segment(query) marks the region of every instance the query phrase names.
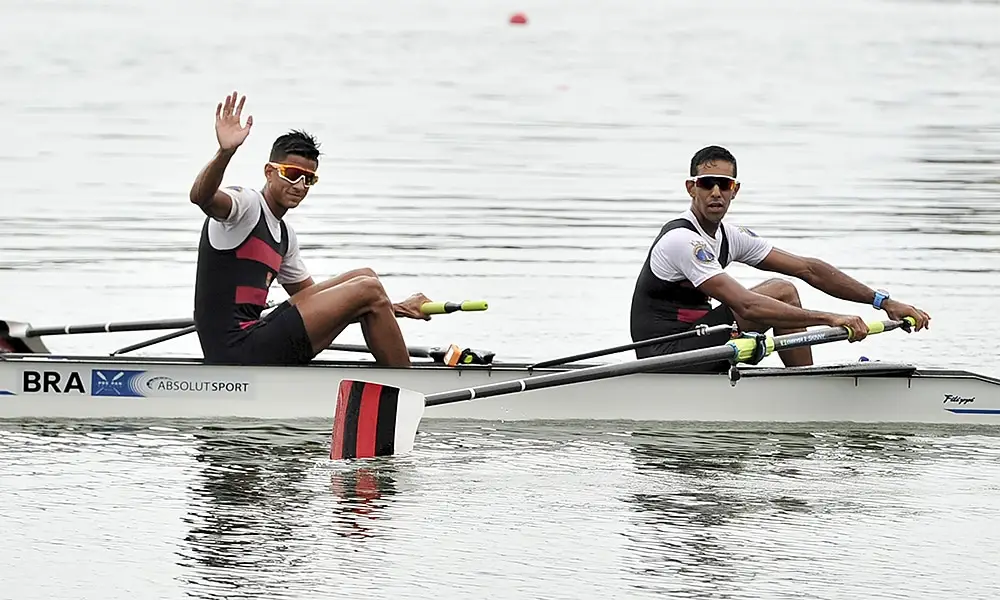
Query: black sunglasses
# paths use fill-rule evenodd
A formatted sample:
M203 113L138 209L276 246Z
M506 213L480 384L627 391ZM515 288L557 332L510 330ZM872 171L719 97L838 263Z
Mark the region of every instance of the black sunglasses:
M733 190L738 182L735 178L722 175L701 175L690 179L695 185L704 190L712 190L715 186L719 187L720 191L729 191Z

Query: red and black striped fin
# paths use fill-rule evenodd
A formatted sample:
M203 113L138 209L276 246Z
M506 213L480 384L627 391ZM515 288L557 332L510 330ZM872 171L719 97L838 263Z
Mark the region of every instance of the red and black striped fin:
M345 379L340 382L332 432L330 458L334 460L405 454L412 450L418 425L424 411L424 397L419 393L377 383Z

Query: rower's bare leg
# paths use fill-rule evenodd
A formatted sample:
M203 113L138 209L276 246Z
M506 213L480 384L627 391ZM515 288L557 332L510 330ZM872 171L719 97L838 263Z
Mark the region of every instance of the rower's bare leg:
M410 358L393 310L392 304L379 280L374 276L361 275L325 287L326 282L313 287L324 287L293 301L301 314L315 353L322 352L351 322L360 321L367 344L377 362L389 366L410 366Z
M356 277L363 276L378 278L376 274L371 268L362 268L352 270L313 285L296 293L288 299L293 305L318 292L338 285Z
M794 285L786 280L778 279L770 279L750 289L755 292L801 308L800 298ZM779 356L786 367L799 366L809 366L813 364L813 358L810 345L798 348L780 351ZM741 331L753 331L764 333L771 329L770 325L762 324L744 320L737 315L736 319ZM789 329L783 328L774 330L774 335L783 335L805 331L805 328Z
M341 284L357 277L378 277L374 270L367 268L359 268L344 273L311 286L298 292L289 298L289 302L294 305L298 302L319 292ZM321 343L322 349L327 347L352 323L347 323L342 327L331 332L328 338ZM360 319L352 322L359 322L366 344L371 348L371 339L370 329L366 320Z

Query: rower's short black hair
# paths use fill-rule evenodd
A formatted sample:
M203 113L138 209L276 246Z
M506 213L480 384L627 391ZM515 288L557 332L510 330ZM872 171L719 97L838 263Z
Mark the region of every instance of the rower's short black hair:
M320 156L319 144L313 135L300 130L292 130L287 133L280 136L275 140L272 146L269 159L271 161L278 162L284 160L290 155L295 155L318 162L319 154Z
M697 169L700 165L717 161L724 161L732 163L733 167L733 177L737 177L737 161L731 152L720 146L711 145L701 149L694 154L691 160L690 167L690 175L693 176L699 175Z

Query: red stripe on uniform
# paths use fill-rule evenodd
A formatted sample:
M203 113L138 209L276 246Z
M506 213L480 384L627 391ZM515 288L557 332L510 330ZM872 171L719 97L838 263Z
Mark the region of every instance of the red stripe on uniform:
M378 420L379 400L382 389L381 385L368 383L363 390L360 406L357 429L356 453L357 457L369 457L374 456Z
M331 451L330 458L333 460L340 460L343 456L343 441L348 399L351 391L352 381L345 380L340 383L338 393L333 428L333 432L331 440Z
M249 304L261 306L265 306L268 292L268 289L259 288L248 286L237 286L235 294L235 304Z
M276 271L280 269L282 260L282 256L265 242L259 238L251 236L237 249L235 254L238 259L249 260L261 263Z
M699 309L677 309L678 321L689 323L693 323L706 315L710 311Z

